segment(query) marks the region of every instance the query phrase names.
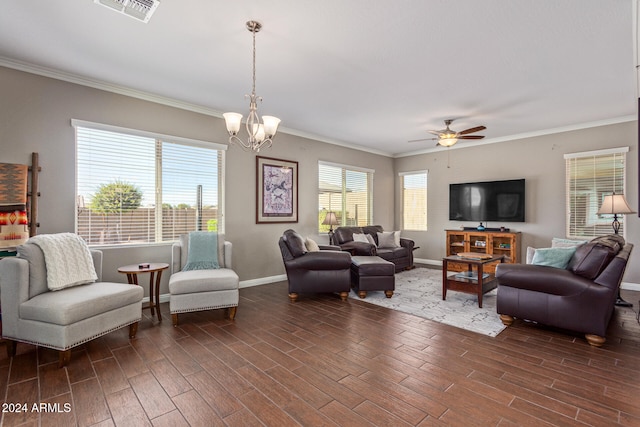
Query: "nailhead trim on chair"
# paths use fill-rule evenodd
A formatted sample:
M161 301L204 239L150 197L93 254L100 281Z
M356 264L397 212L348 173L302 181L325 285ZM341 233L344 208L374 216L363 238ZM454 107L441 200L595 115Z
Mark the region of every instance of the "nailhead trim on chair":
M170 311L171 314L182 313L199 311L203 311L216 309L234 307L238 307L238 304L232 304L230 305L209 306L205 307L192 309L188 309L174 310Z
M15 338L8 336L2 336L4 338L23 343L29 344L61 351L64 351L93 340L99 337L120 329L142 320L142 318L138 319L110 329L80 341L74 343L66 347L60 347L33 341L26 340Z

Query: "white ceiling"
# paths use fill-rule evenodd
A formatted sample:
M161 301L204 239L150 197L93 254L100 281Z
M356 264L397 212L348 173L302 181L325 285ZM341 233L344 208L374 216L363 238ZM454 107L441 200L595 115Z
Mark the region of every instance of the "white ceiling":
M0 64L73 80L78 77L92 85L106 84L166 98L215 115L228 110L247 114L248 104L243 95L251 91L251 34L244 26L249 19L259 20L264 27L257 35L257 94L264 98L258 113L282 118L281 131L341 144L362 146L374 152L397 156L434 150L435 141L407 143L409 139L428 138L427 129L443 129L443 119L454 118L454 131L485 124L486 143L566 129L631 120L636 114L634 0L267 0L163 0L147 25L86 0L21 0L0 2ZM212 135L212 141L226 141L226 135ZM466 141L455 147L474 144Z

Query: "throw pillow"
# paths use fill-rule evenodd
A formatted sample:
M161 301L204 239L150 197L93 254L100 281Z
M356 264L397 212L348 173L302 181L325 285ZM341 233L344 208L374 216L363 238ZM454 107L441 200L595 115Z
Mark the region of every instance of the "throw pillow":
M307 237L305 241L305 246L308 252L315 252L320 251L320 249L317 243L313 240L308 237Z
M379 244L378 245L379 248L400 248L400 231L395 231L391 232L377 232L378 240Z
M533 257L532 264L537 265L548 266L556 268L566 269L569 262L576 251L576 247L568 247L564 248L560 247L561 248L544 248L536 249Z
M368 242L375 247L377 247L377 246L373 237L369 234L365 234L366 237Z
M365 234L363 233L353 233L353 241L356 242L360 242L369 243L369 242Z

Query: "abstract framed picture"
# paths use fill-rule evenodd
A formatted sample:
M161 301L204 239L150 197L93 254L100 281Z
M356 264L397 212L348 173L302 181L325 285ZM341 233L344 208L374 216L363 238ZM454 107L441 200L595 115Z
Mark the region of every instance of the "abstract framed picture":
M298 162L273 158L256 156L257 180L256 223L298 223Z

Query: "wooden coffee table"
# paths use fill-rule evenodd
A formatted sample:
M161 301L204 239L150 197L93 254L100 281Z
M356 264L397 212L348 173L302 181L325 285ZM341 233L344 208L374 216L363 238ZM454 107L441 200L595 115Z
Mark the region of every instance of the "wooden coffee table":
M482 302L483 294L497 288L497 281L493 274L488 274L483 272L483 266L491 263L500 262L504 262L504 255L470 258L456 255L443 258L443 282L442 299L446 300L447 289L477 295L478 299L479 308L482 308ZM449 262L462 263L467 264L468 270L449 276L447 269Z
M127 275L128 283L138 285L138 280L137 275L140 273L150 273L149 290L150 297L149 306L142 308L145 309L150 309L152 317L157 309L157 316L159 321L162 321L159 302L159 288L163 270L168 269L169 264L165 263L147 263L148 267L141 268L139 264L123 266L118 268L118 272L122 273ZM154 275L155 277L155 284L154 281Z

